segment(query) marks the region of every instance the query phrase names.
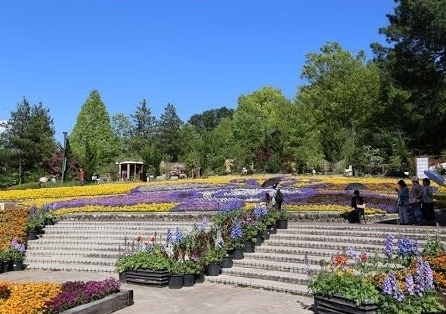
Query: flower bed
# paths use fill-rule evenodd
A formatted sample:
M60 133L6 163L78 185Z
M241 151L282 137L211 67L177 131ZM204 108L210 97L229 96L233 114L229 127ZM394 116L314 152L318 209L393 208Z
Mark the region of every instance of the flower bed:
M27 221L28 212L28 208L25 207L8 204L4 210L0 212L0 251L4 250L9 248L13 239L16 238L22 241L26 239L25 225Z
M60 313L68 309L97 300L101 299L107 296L120 291L120 283L116 280L111 278L102 281L76 282L66 282L62 284L56 283L18 283L0 282L0 314L17 314L40 313L53 314Z
M432 313L439 313L446 309L437 296L436 289L441 288L443 283L440 277L445 274L442 260L438 260L436 265L432 259L445 256L444 247L437 234L434 238L428 237L424 250L420 252L417 241L404 237L397 240L395 247L395 240L392 235L388 235L384 242L383 257L376 256L370 257L364 253L356 252L351 246L338 255L333 257L331 263L310 279L309 288L312 293L319 298L339 295L359 307L365 303L377 305L379 309L378 313L388 314L411 313L415 314ZM330 306L329 302L325 302L325 306ZM353 313L341 311L338 313Z

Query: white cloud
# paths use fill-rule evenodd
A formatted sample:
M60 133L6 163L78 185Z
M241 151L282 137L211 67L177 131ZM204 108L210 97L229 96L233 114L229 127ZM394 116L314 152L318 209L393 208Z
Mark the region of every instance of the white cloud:
M7 123L7 120L0 120L0 133L4 132L5 131L5 127L3 125Z

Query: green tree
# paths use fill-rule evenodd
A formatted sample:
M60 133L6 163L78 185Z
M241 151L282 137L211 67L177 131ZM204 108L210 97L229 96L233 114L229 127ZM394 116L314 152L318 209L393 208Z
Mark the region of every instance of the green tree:
M190 124L195 126L200 132L207 131L211 131L218 126L222 119L227 118L231 118L234 112L234 109L229 109L225 107L220 107L222 108L207 110L200 114L196 114L192 115L188 122Z
M120 149L119 153L121 157L126 158L132 157L130 146L130 142L132 138L132 125L129 117L122 113L115 113L111 119L111 123L114 135L118 140Z
M157 140L163 153L165 157L169 159L173 162L177 162L182 150L182 145L183 145L181 137L181 127L183 123L177 114L176 109L173 104L168 103L164 110L164 112L161 116L158 124L157 131Z
M298 95L298 101L313 108L313 113L320 132L322 147L326 159L330 162L336 162L346 157L347 163L351 163L354 155L355 142L362 138L363 132L367 129L368 121L375 113L375 105L378 101L380 89L380 71L373 63L366 63L366 55L361 51L356 56L342 49L338 43L328 43L322 47L320 53L309 53L301 75L303 79L307 79L308 85L301 88Z
M376 43L372 45L375 53L375 61L392 79L391 83L397 88L410 92L409 101L402 107L389 109L396 109L404 119L404 123L398 124L398 126L408 138L412 139L408 144L413 148L422 149L427 153L439 153L446 145L446 138L442 135L446 124L446 82L445 78L446 70L446 28L446 0L396 0L396 6L393 14L388 14L389 26L380 29L380 33L385 35L391 47L385 47Z
M249 164L254 161L259 168L265 171L266 162L272 154L277 154L279 159L283 156L282 143L273 143L268 140L268 134L273 134L280 129L279 124L283 117L282 111L289 103L280 90L270 87L265 87L248 95L243 95L238 98L238 106L233 116L233 131L236 142L237 141L240 151L238 156L243 164Z
M70 142L72 150L81 161L87 178L96 173L107 170L110 164L115 162L115 159L119 151L119 144L114 135L110 121L110 117L104 104L97 90L93 90L82 107L70 136Z
M22 102L18 104L16 110L11 112L11 116L6 125L6 129L2 135L4 147L8 151L8 155L10 156L8 168L12 169L16 169L18 183L36 181L40 176L45 175L45 169L44 165L56 148L54 136L55 133L53 125L53 121L50 115L49 110L40 103L37 105L30 105L26 98L23 98Z

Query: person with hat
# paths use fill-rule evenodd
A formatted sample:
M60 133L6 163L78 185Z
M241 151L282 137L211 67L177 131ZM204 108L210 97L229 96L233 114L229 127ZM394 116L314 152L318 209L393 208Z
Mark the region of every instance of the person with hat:
M421 208L421 203L423 191L423 187L419 184L419 180L417 176L413 176L411 182L412 180L412 186L410 190L409 197L409 208L413 214L414 222L414 223L418 224L419 223L424 219L423 214Z

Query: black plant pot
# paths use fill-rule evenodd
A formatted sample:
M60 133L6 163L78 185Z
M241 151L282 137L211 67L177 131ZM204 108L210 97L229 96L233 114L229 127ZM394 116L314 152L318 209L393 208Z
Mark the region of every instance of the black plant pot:
M221 268L231 268L233 265L233 257L230 255L223 257L222 261L221 262Z
M54 221L53 218L45 218L45 225L54 225Z
M183 275L179 274L174 274L176 275L171 275L169 276L168 285L169 289L179 289L183 287L184 281Z
M169 277L169 272L166 270L156 270L158 271L147 269L139 269L135 271L128 271L125 273L126 283L134 283L152 286L163 287L168 285Z
M34 230L31 230L27 232L27 240L34 240L38 239L37 234L38 233Z
M35 230L37 234L44 234L44 229L43 228L39 226L40 227L36 227Z
M245 245L243 251L245 253L253 253L254 251L254 247L253 242L245 242Z
M210 276L218 276L220 272L220 265L216 263L211 263L206 267L207 271L207 275Z
M203 283L204 281L204 274L205 273L201 272L197 274L195 274L194 279L194 280L196 284L199 283Z
M233 260L240 260L244 258L243 251L242 249L235 249L233 255Z
M272 225L270 228L270 234L276 234L277 232L277 225Z
M9 261L3 261L2 272L6 273L7 272L9 271Z
M13 271L21 271L23 268L23 261L21 260L19 261L13 261Z
M279 219L277 222L277 229L287 229L288 225L288 220L286 219Z
M185 287L189 287L194 286L195 282L195 274L184 274L183 277L183 286Z
M123 273L119 273L119 282L122 283L127 283L126 274L124 271Z
M260 246L262 244L263 240L263 239L262 235L257 235L256 238L255 242L255 246Z
M270 236L270 229L265 229L262 234L263 239L265 240L269 240Z
M3 273L4 271L4 262L2 261L0 261L0 273Z

